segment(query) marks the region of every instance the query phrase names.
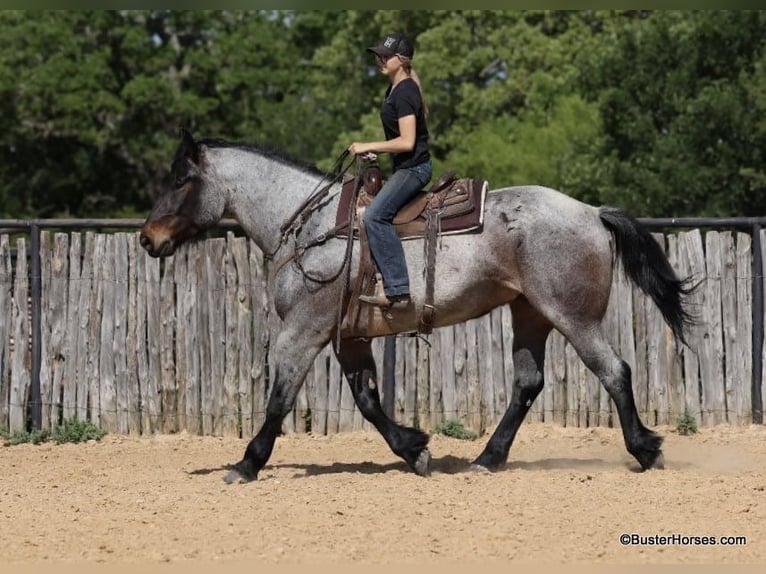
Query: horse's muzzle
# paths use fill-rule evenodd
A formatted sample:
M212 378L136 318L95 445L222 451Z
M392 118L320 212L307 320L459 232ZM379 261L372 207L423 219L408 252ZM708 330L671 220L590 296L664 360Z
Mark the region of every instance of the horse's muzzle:
M139 241L141 245L151 257L166 257L172 255L175 249L175 243L167 236L153 239L150 235L142 231L140 235Z

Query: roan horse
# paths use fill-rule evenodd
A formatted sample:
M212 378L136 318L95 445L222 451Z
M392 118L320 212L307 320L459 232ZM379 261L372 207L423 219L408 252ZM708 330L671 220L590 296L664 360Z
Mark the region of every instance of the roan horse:
M607 308L615 259L619 255L630 278L653 299L677 338L684 342L684 328L693 321L686 308L687 281L678 278L658 244L636 220L615 208L589 206L554 190L538 186L521 186L495 190L487 194L483 232L443 237L437 258L434 327L446 326L478 317L501 305L510 305L513 320L515 380L508 410L471 468L497 470L506 463L513 439L530 407L543 387L545 341L553 327L564 335L615 402L627 449L645 469L663 467L662 438L642 425L635 406L629 366L615 353L602 334L601 322ZM160 196L141 230L140 242L152 257L171 256L177 247L230 214L265 254L294 253L297 244L305 243L334 227L340 184L336 184L329 197L303 224L299 234L283 245L280 225L295 212L308 192L324 180L320 172L272 151L214 140L196 140L184 130L171 167L176 187ZM347 251L346 241L334 237L301 253L300 259L279 267L272 280L275 310L284 322L275 350L272 388L264 424L247 446L243 459L233 466L225 481L253 481L269 459L284 417L292 410L297 394L315 357L336 335L340 297L346 287L341 269ZM348 338L333 346L362 415L376 427L393 451L421 476L430 474L429 435L393 422L381 409L370 339ZM403 243L411 279L412 304L393 315L392 324L396 332L415 332L424 297L423 250L420 239ZM351 274L356 272L359 258L358 247L351 258Z

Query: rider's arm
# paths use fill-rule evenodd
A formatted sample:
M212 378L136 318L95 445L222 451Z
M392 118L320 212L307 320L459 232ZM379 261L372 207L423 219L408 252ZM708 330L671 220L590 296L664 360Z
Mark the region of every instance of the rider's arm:
M354 154L361 154L369 152L384 153L400 153L412 151L415 147L416 131L416 119L415 115L408 115L398 119L398 123L400 136L387 141L371 142L355 142L349 147L349 151Z

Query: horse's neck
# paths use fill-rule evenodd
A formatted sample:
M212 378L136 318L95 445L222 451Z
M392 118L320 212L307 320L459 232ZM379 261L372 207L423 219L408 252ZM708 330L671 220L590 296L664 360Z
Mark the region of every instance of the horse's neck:
M321 176L309 173L276 160L270 159L253 152L241 152L241 156L220 174L227 191L227 210L240 224L251 239L266 253L273 253L278 247L281 234L280 226L293 215L305 199L316 187L320 182Z

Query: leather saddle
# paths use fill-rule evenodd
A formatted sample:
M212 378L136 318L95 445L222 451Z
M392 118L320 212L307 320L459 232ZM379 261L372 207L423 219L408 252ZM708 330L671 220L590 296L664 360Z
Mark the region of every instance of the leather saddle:
M486 182L467 178L457 180L455 170L448 170L427 191L425 190L400 209L393 221L398 234L403 239L421 238L425 236L429 211L433 210L438 214L440 234L464 233L480 229L483 224L483 209L487 186ZM371 204L375 196L384 183L378 167L374 165L366 168L358 183L360 187L356 204L351 206L357 180L352 177L343 183L336 219L337 233L338 237L348 237L348 228L343 225L349 221L349 209L355 209L358 213ZM360 218L356 217L354 224L354 235L359 236Z
M487 182L471 179L456 179L454 169L441 176L428 190L419 194L399 211L394 220L396 231L402 239L424 238L426 252L424 275L426 279L425 294L422 308L416 310L420 317L418 331L426 334L432 332L435 311L434 296L436 246L439 235L480 231L483 225L484 204L487 191ZM353 178L343 183L336 220L336 236L348 238L350 232L360 240L360 261L358 273L353 281L340 329L341 338L366 337L392 334L397 331L391 326L392 311L362 303L357 299L361 294L382 293L382 280L369 250L364 222L364 211L371 203L383 184L379 168L373 164L364 170L359 178ZM353 229L349 232L348 225L353 210Z

